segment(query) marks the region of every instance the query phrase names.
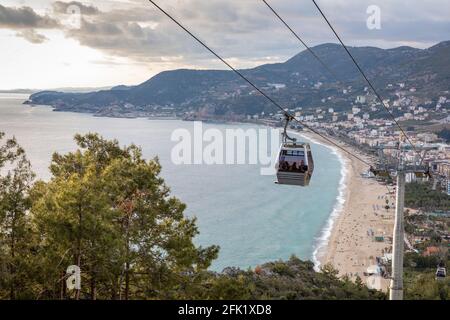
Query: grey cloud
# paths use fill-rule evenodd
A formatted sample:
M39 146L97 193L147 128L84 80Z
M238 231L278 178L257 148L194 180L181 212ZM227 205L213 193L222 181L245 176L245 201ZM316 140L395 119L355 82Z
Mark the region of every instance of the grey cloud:
M46 29L57 28L59 25L58 21L48 16L42 16L37 14L33 9L29 7L25 7L17 8L7 7L0 5L0 28L19 29L33 28Z
M156 22L164 19L162 16L153 10L149 10L152 8L146 7L130 7L132 8L114 9L107 12L103 12L101 16L96 17L100 20L104 20L111 23L118 22L147 22L151 21Z
M57 1L52 4L53 9L55 13L59 13L66 14L69 8L70 7L75 6L79 8L81 14L88 15L95 15L101 12L100 11L97 7L96 7L92 5L86 5L80 2L76 1L65 2L61 1Z
M17 36L25 39L31 43L35 44L39 44L44 42L48 40L49 39L45 36L36 32L35 30L31 29L27 29L17 33Z
M304 49L282 24L278 21L260 0L159 0L158 4L180 21L213 48L226 58L243 61L260 61L270 57L276 56L286 59ZM127 7L99 12L93 19L84 20L80 29L68 31L68 36L77 39L81 44L101 50L111 55L131 58L135 60L149 62L172 61L189 64L211 64L214 58L171 21L146 1L134 1ZM447 40L450 28L448 17L449 3L445 0L431 0L426 3L420 1L400 0L394 2L389 0L320 0L320 5L348 45L369 45L387 47L393 47L407 43L414 43L424 47L431 42ZM267 0L308 43L312 45L337 41L310 0L293 1L289 0ZM380 6L382 16L382 30L370 30L366 28L367 7L374 4Z
M210 63L211 56L172 22L149 5L145 4L141 7L133 7L127 10L114 10L107 12L103 12L93 19L83 19L81 28L68 31L67 35L78 40L81 44L101 50L110 54L150 62L170 61L194 63L195 64ZM196 1L184 1L176 6L168 6L167 10L171 12L203 39L228 57L234 57L254 59L263 59L274 54L274 46L283 47L283 41L281 37L266 37L264 48L258 48L258 53L252 50L253 44L259 45L261 38L255 38L255 33L262 31L270 31L271 26L265 18L263 8L259 6L258 10L252 9L255 3L246 2L209 0L208 3ZM198 5L189 5L185 2Z
M160 61L165 56L175 55L179 51L178 45L186 45L184 53L190 53L189 47L193 46L185 40L179 38L177 39L168 32L154 30L149 27L143 27L135 22L123 22L119 23L99 22L93 23L83 19L81 25L81 29L73 29L67 32L67 36L77 39L83 45L95 48L106 52L111 55L131 58L144 61Z
M52 4L55 14L65 13L68 5L73 4L80 6L82 17L80 29L63 29L67 37L75 39L81 44L104 52L113 57L124 57L137 62L154 63L160 65L173 63L178 66L182 64L209 67L213 66L222 67L213 57L171 21L145 0L131 0L114 3L107 0L96 2L86 0L82 2L67 2L57 1ZM241 66L246 63L251 65L275 57L284 60L305 49L274 16L260 0L157 0L157 3L176 18L224 57ZM447 0L412 1L408 0L319 0L319 4L344 40L349 45L366 45L386 47L393 47L409 43L422 47L444 40L448 40L450 28L450 5ZM311 45L336 41L332 33L310 0L267 0L304 40ZM29 8L14 9L0 6L0 27L15 26L21 25L25 28L38 28L44 25L55 26L58 22L48 17L39 16ZM366 26L367 15L366 10L369 5L378 5L381 9L381 30L369 30ZM24 19L27 15L36 19ZM8 16L3 11L8 10Z

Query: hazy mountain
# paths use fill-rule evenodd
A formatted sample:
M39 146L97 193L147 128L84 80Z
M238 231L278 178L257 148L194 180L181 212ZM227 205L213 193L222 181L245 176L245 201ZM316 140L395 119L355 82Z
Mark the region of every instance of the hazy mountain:
M230 112L248 114L265 110L274 110L272 106L259 95L255 94L248 85L231 71L211 70L182 70L164 71L137 86L117 86L107 90L83 93L48 91L39 92L31 95L28 103L51 105L62 111L98 112L111 107L133 109L143 111L156 105L163 106L171 105L180 110L202 108L206 106L219 114ZM321 59L326 63L336 76L331 75L307 50L302 52L283 63L261 65L252 69L240 70L252 81L278 101L288 107L298 105L305 107L317 107L323 98L334 97L333 103L337 104L348 105L347 101L339 97L344 87L353 86L353 94L361 94L362 88L366 85L361 76L341 46L336 44L323 44L312 48ZM390 95L388 91L384 92L388 83L405 83L407 87L415 87L417 96L432 97L450 88L450 41L445 41L427 49L418 49L404 46L392 49L383 49L372 47L353 47L349 48L362 68L380 91Z
M54 88L47 91L60 91L65 92L82 93L91 92L95 90L108 90L112 88L110 87L99 87L101 88L93 87L65 87L61 88ZM19 88L18 88L14 89L0 90L0 93L9 93L26 94L30 94L37 93L42 91L42 89Z

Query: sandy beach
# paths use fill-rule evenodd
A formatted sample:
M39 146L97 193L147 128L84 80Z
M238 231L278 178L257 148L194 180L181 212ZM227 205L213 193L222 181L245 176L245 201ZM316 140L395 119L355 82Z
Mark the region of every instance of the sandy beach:
M344 193L345 201L342 210L338 214L334 221L327 245L319 251L317 257L322 265L330 263L339 271L340 276L347 275L354 280L359 275L366 284L373 285L373 278L369 279L363 274L372 266L376 265L376 257L383 256L384 251L390 251L394 219L394 209L385 210L387 198L392 205L393 198L388 196L388 191L386 187L375 180L361 177L361 173L366 172L368 168L364 163L342 151L338 151L345 160L347 173L345 181L346 185ZM388 289L389 281L378 276L375 287L384 291ZM350 146L345 146L346 149L369 161L369 159ZM326 141L320 140L314 135L313 139L329 145Z

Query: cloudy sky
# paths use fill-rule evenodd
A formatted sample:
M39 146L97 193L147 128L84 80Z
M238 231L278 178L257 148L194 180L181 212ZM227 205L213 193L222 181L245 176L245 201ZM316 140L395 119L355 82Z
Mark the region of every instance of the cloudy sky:
M0 89L27 88L86 87L97 87L121 84L137 84L164 70L180 68L225 68L180 29L158 11L146 0L91 0L79 1L29 0L0 0ZM284 61L304 49L268 9L261 0L154 0L234 65L238 67L252 67L260 64ZM316 0L347 44L388 48L404 45L425 48L445 40L450 40L450 0ZM336 41L328 27L319 15L311 0L267 0L310 45ZM380 7L381 29L369 29L366 24L369 15L366 10L371 4Z

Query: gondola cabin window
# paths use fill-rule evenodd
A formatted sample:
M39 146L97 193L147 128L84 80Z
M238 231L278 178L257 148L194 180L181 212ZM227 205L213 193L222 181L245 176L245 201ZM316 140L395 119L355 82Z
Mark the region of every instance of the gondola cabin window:
M307 159L305 155L305 151L303 149L297 150L293 150L285 149L281 151L279 160L280 166L279 165L280 171L287 171L300 172L304 173L308 170L308 166Z

